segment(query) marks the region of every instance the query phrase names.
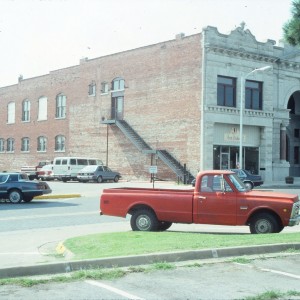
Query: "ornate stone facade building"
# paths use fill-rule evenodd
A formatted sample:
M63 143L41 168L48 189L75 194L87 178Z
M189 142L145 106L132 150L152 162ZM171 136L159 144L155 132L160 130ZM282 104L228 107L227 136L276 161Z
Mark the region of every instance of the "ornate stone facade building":
M113 169L119 170L125 179L149 179L149 166L158 166L157 178L172 179L190 177L203 169L227 169L241 166L262 175L265 181L283 180L286 175L300 176L300 55L297 49L283 45L277 46L273 40L259 42L243 24L228 34L222 34L214 27L205 27L201 33L190 36L177 35L176 39L140 48L93 59L82 59L79 65L54 71L42 76L26 79L20 77L17 84L0 88L1 115L0 138L0 166L2 170L19 170L22 165L35 164L41 160L51 160L58 156L85 156L99 158Z

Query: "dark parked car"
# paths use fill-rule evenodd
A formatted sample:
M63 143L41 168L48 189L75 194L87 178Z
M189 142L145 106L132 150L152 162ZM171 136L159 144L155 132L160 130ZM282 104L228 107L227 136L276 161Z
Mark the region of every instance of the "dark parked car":
M114 182L118 182L121 177L121 175L119 172L115 172L106 166L98 165L90 165L83 168L83 169L79 171L77 177L79 182L85 182L92 181L100 183L104 181L113 180Z
M253 187L259 186L263 184L262 176L253 174L251 172L244 169L231 169L231 171L235 172L238 176L244 183L244 184L247 188L248 189L253 189Z
M36 196L38 196L51 193L52 191L49 186L46 182L33 181L29 180L28 175L24 173L13 172L15 173L0 173L0 199L7 199L13 203L19 203L23 200L25 202L30 202Z

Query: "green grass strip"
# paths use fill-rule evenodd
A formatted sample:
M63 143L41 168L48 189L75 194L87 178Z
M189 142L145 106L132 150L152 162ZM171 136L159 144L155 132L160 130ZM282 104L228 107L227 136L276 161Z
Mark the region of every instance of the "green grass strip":
M189 250L210 249L241 246L251 246L255 245L296 243L300 243L300 232L294 233L266 234L257 235L249 234L213 234L177 232L141 232L132 231L128 232L104 233L84 236L67 239L63 245L74 254L76 259L90 259L120 256L135 255L153 253L177 251Z

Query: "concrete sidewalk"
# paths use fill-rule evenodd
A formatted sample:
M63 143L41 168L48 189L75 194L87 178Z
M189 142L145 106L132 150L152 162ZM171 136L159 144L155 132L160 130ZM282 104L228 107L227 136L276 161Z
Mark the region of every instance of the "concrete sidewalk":
M262 186L254 188L257 189L300 189L300 178L295 178L293 184L288 184L283 181L269 182L264 183Z

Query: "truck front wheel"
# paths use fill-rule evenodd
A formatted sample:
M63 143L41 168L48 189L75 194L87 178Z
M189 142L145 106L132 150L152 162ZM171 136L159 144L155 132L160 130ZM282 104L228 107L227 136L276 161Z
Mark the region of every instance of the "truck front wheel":
M133 231L157 231L159 227L159 221L158 221L156 216L151 210L147 209L141 209L136 211L132 214L131 221L131 227Z
M259 234L274 233L278 233L280 230L280 225L274 216L268 213L261 213L257 215L256 215L251 219L250 224L250 232L253 234Z

